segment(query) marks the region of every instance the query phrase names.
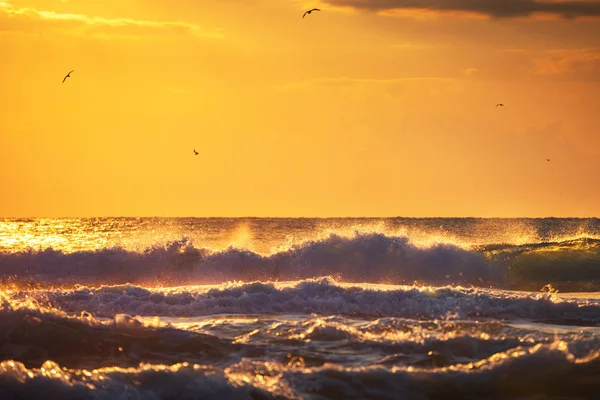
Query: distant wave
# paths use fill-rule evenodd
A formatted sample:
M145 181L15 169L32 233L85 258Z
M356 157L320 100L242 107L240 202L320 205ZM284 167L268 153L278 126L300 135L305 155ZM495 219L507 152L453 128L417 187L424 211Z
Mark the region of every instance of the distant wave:
M197 248L186 238L161 245L157 244L139 252L117 248L66 253L52 249L14 253L0 253L0 281L4 284L53 286L119 284L129 283L151 285L211 284L237 280L248 281L264 281L271 280L290 281L325 276L335 276L339 281L399 284L455 285L536 290L549 283L563 291L600 291L600 240L585 238L569 241L523 245L489 245L466 249L449 244L437 244L427 247L416 246L406 237L387 236L382 234L358 234L351 238L333 235L323 240L305 242L290 249L266 256L249 251L232 248L220 251Z
M164 289L151 289L129 285L105 286L97 288L82 287L64 290L56 289L29 291L12 291L4 295L14 303L34 301L38 304L45 304L73 315L87 312L99 317L111 318L118 314L170 317L195 317L219 314L295 314L354 315L362 317L398 317L424 320L469 318L524 319L562 324L591 325L600 325L600 300L565 300L549 294L538 294L532 295L482 289L440 288L410 288L382 290L339 285L329 278L297 282L291 286L278 287L274 284L261 282L225 286L211 289L187 287Z

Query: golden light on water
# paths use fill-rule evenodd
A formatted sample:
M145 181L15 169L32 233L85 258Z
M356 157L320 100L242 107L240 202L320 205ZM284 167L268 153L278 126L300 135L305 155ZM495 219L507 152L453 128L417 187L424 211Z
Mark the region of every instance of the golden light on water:
M122 248L127 250L142 251L155 246L163 246L169 242L185 240L196 248L204 248L214 252L224 250L230 247L248 250L263 255L271 255L302 246L309 242L325 241L333 236L349 239L362 235L382 234L391 237L407 238L410 244L419 248L428 248L438 245L449 245L464 249L490 244L522 245L540 243L540 235L533 224L525 220L504 221L480 220L463 232L451 226L437 225L420 226L413 224L396 226L385 220L362 221L348 220L320 220L315 227L297 228L290 230L278 227L261 226L251 220L232 221L217 229L218 220L133 219L123 218L91 219L74 219L0 220L0 251L11 252L52 249L68 253L77 251L113 248ZM544 240L560 242L584 239L600 239L597 235L588 233L583 225L569 234L554 233Z

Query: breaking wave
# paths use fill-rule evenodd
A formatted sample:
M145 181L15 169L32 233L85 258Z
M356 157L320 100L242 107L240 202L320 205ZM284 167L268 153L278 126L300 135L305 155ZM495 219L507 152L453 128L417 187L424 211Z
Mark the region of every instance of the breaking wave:
M426 320L451 318L456 319L467 318L526 319L563 324L596 325L600 323L600 300L590 300L564 299L552 294L524 294L473 288L455 288L403 287L386 290L336 284L330 277L319 280L300 281L290 286L261 283L231 284L216 288L191 287L152 289L130 285L102 286L98 288L81 287L62 290L58 289L25 291L12 291L5 295L12 302L34 301L76 315L84 311L100 317L111 317L118 314L149 316L195 317L222 314L300 314L353 315L363 317L388 316Z
M333 275L339 281L395 284L460 285L515 289L538 290L547 283L562 291L600 291L600 240L587 238L560 242L538 243L527 245L488 245L466 249L450 244L435 244L428 247L415 246L407 237L397 237L380 234L359 234L351 238L333 235L323 240L310 241L270 255L263 255L246 250L231 248L219 251L196 247L186 238L163 245L154 245L140 252L116 248L68 253L51 249L0 254L0 281L5 284L52 286L116 284L130 283L147 285L158 284L166 285L215 284L236 280L249 281L263 281L272 280L289 281Z

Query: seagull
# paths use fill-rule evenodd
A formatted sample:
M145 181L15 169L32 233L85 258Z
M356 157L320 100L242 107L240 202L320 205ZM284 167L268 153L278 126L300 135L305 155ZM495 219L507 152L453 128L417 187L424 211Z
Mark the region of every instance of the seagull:
M200 154L194 149L194 151L193 149L194 153L196 156Z
M303 15L303 19L307 14L311 14L311 12L316 11L321 11L321 10L317 8L313 8L313 9L306 11Z
M69 78L71 73L75 71L73 70L71 70L64 78L62 82L63 83L65 82L67 78Z
M501 106L499 107L505 107L505 105L501 103L498 103L495 107Z

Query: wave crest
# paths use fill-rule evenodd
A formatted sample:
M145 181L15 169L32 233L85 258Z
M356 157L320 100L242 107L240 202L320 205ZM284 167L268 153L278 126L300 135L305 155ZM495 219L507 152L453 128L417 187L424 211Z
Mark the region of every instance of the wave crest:
M557 243L542 243L530 245L491 245L467 250L450 244L434 244L428 247L419 247L411 243L408 237L393 237L380 234L359 234L351 238L333 235L323 240L310 241L268 256L234 248L214 252L205 248L197 248L186 238L163 245L154 245L140 252L116 248L68 253L51 249L16 253L0 253L0 279L4 284L29 285L92 285L129 283L151 285L215 284L233 280L250 281L282 280L289 281L332 275L342 282L356 282L399 284L456 285L537 290L549 283L563 291L600 290L600 239L582 239Z
M101 368L90 371L64 368L52 361L47 361L39 368L27 368L19 362L7 361L0 362L0 393L5 398L31 398L44 397L70 399L107 397L112 398L164 399L177 398L209 398L254 399L319 397L328 398L436 398L441 395L452 398L472 398L475 394L480 398L515 397L556 398L595 398L600 387L596 374L600 365L600 351L593 351L584 357L576 357L565 342L557 341L549 344L541 344L529 349L515 348L480 361L433 371L412 367L388 368L381 366L354 368L326 365L321 367L307 368L301 363L286 365L281 363L244 360L225 369L220 369L212 366L184 363L169 365L142 364L136 368Z
M371 317L388 316L426 320L433 319L455 319L475 317L505 319L528 319L565 324L586 325L596 325L600 323L600 300L566 300L551 294L542 293L531 295L481 289L413 287L391 288L387 290L341 285L329 278L301 281L291 285L276 285L272 283L261 283L231 284L216 288L190 287L152 289L130 285L104 286L97 288L82 287L65 290L14 291L6 295L14 303L34 300L77 316L84 311L100 317L111 317L117 314L152 316L194 317L223 314L300 314L351 315Z

